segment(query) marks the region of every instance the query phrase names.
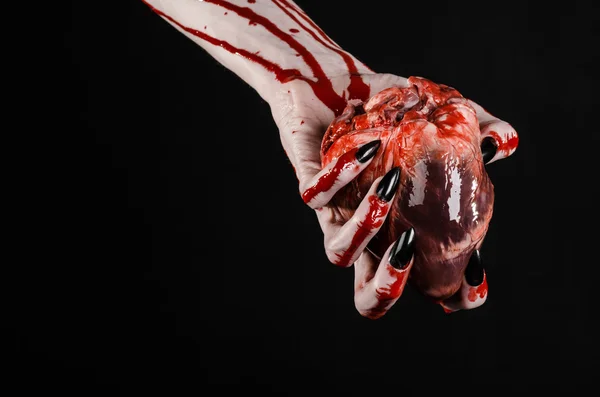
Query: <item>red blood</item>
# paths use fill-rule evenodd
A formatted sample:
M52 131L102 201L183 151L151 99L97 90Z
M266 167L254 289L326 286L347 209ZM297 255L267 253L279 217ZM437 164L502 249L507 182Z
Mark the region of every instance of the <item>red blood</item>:
M333 45L336 45L309 17L302 11L288 1L286 0L279 0L280 2L288 8L294 11L303 19L313 27L322 37L324 39Z
M377 289L378 298L382 300L388 300L398 298L401 294L403 290L404 286L404 282L406 277L406 269L401 270L395 269L392 265L387 264L386 269L391 277L395 279L390 285L385 287L381 287Z
M242 17L246 18L251 26L260 25L284 42L297 52L297 56L301 57L311 70L316 80L303 76L297 69L285 69L278 65L246 50L234 46L227 42L207 35L197 30L183 25L173 18L142 0L146 4L155 12L178 26L187 32L210 43L221 47L231 53L240 55L251 61L255 62L274 74L276 79L283 83L295 80L305 81L311 88L317 98L338 116L344 108L347 101L344 95L340 96L335 91L331 82L324 72L320 64L309 50L290 35L284 32L268 19L256 13L248 7L242 7L220 0L205 0L206 2L214 4L235 12ZM346 53L342 51L304 14L288 2L284 0L273 0L275 4L283 10L286 14L300 25L318 41L342 56L347 66L350 77L350 83L348 87L349 99L360 99L365 100L370 95L370 88L363 81L352 58ZM287 10L284 6L294 11L319 32L324 39L334 46L326 45L313 31L308 29L294 16Z
M485 275L484 277L484 281L479 286L475 287L471 287L468 294L468 300L472 302L476 302L477 298L483 299L486 295L488 291L488 286L487 281Z
M509 152L517 148L518 146L519 140L518 135L515 134L510 138L508 140L505 144L503 148L504 151L505 149L508 153Z
M298 29L292 28L290 29L289 29L291 33L298 33L299 31Z
M369 98L370 92L370 87L364 83L359 73L354 61L350 55L332 43L326 43L318 37L316 33L309 29L281 4L284 0L273 0L274 3L285 13L308 33L319 43L340 55L344 61L348 69L350 76L350 85L348 86L349 98L347 99L358 99L365 101ZM292 31L298 32L298 29L289 29ZM290 8L289 2L285 5Z
M315 197L320 193L330 189L338 178L341 172L348 167L354 165L356 161L356 153L358 149L357 147L341 156L333 168L319 179L315 185L307 189L302 195L302 197L305 203L309 203Z
M321 66L312 53L308 51L305 47L290 35L284 32L270 20L258 14L251 9L246 7L241 7L222 0L205 0L205 2L215 4L234 12L247 19L253 24L258 24L264 27L268 31L300 54L304 61L312 71L317 80L316 82L304 78L310 85L316 96L328 107L336 114L340 113L345 106L346 102L341 96L336 93L331 82L325 74Z
M489 131L489 133L495 140L499 145L497 150L502 151L507 155L512 151L517 148L519 141L518 135L515 134L505 141L503 141L501 137L497 132L493 131Z
M283 69L278 65L246 50L235 47L225 41L217 39L195 29L184 26L173 18L149 4L145 0L141 0L145 3L155 12L159 15L172 22L187 32L208 42L214 45L219 46L231 53L237 54L254 62L260 65L269 71L275 74L277 80L281 82L285 82L297 79L305 80L306 79L297 69Z
M378 229L383 223L390 207L388 202L382 200L376 195L372 195L368 198L370 206L366 217L363 222L358 225L358 228L347 250L342 254L338 254L338 259L336 265L345 266L349 265L350 260L356 251L364 242L374 230Z
M368 116L365 114L357 116L353 119L353 126L355 130L360 130L370 128L370 121L368 120Z

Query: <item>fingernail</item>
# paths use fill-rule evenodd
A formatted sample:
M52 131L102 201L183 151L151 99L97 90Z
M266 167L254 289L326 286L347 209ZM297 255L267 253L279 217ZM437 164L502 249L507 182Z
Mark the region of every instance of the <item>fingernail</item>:
M372 158L377 152L381 144L381 140L375 140L363 145L356 153L356 158L360 163L364 163Z
M481 144L481 148L483 159L484 164L486 164L495 156L497 149L494 139L490 137L486 137L482 142Z
M484 278L484 270L481 257L479 250L475 250L471 256L469 262L465 271L465 278L467 283L471 286L479 286L483 282Z
M404 232L396 242L393 247L390 253L389 262L393 267L400 270L406 268L413 256L414 252L414 237L415 235L414 228L411 228Z
M377 188L376 193L380 199L389 202L392 198L396 192L399 180L400 172L400 167L395 167L387 173L381 180Z

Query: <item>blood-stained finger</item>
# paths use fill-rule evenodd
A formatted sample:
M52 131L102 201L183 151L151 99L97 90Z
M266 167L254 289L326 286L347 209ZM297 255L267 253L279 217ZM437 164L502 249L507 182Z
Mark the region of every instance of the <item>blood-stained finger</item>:
M516 130L508 123L493 116L482 107L473 101L469 101L476 111L480 126L482 145L482 151L484 155L488 152L488 160L484 163L489 164L493 162L507 157L513 154L518 146L519 140ZM484 153L484 143L488 150ZM493 144L496 148L491 148L489 144ZM489 155L493 151L493 155Z
M373 237L384 223L397 190L400 178L400 168L395 167L382 177L376 179L353 215L348 221L342 224L337 223L331 209L325 208L317 212L318 219L324 234L325 251L329 260L338 266L347 267L353 264Z
M479 307L486 301L488 293L488 286L485 272L479 249L475 250L472 255L466 268L461 287L453 296L440 303L443 309L448 313L464 309L473 309Z
M362 316L372 319L380 318L389 310L402 294L407 281L410 270L414 261L414 240L415 234L414 229L410 228L404 232L398 240L388 248L381 261L377 261L371 253L366 251L361 255L355 265L355 290L354 297L356 309Z
M495 142L494 138L488 136L482 140L481 147L482 156L484 164L488 164L495 156L497 151L497 146Z
M354 179L359 173L367 167L377 152L381 144L381 140L374 140L357 148L350 150L328 165L301 188L303 201L313 209L317 209L325 206L339 190Z

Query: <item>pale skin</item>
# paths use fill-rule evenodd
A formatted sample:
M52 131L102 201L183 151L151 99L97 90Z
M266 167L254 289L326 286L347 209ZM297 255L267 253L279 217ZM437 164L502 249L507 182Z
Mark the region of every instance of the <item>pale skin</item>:
M321 165L320 151L323 134L336 115L309 82L330 81L332 91L339 98L348 98L350 82L349 61L353 64L372 95L391 86L407 87L406 77L374 72L355 57L342 49L319 29L297 5L289 0L233 0L227 1L205 0L142 0L160 16L248 84L269 104L275 123L279 130L282 145L296 173L300 194L314 211L323 232L325 252L332 263L344 267L355 266L355 305L360 314L369 318L378 318L385 314L401 296L412 266L412 259L400 270L391 265L389 256L393 244L382 258L377 258L365 247L378 230L378 222L366 232L360 229L367 219L385 220L387 202L379 200L376 190L382 178L377 178L352 219L343 223L336 208L327 204L335 193L354 178L369 164L369 160L361 162L354 158L338 159L347 162L335 176L334 184L318 191L319 181L332 176L333 162L323 169ZM498 149L488 164L511 155L515 148L508 143L516 138L516 132L509 124L489 114L478 104L470 102L477 112L482 138L492 137ZM487 282L485 293L473 294L473 287L465 282L453 300L439 303L448 311L475 308L484 303L487 297ZM273 64L285 70L295 69L302 77L282 80L267 64ZM300 46L304 48L322 69L323 76L318 75L306 58L298 54ZM358 246L352 246L354 237L361 232L365 237ZM266 63L258 62L243 54L258 54ZM374 209L369 203L378 200L378 214L369 213ZM252 22L264 17L267 25ZM281 34L289 35L290 39L282 40Z

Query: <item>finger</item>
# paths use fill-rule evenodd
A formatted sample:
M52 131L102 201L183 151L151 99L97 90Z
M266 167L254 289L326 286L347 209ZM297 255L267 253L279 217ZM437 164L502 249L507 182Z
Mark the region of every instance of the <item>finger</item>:
M484 142L486 144L488 160L483 162L488 164L507 157L513 154L518 146L519 140L518 135L514 128L508 123L493 116L482 107L473 101L469 101L471 105L475 108L479 122L481 134L482 146L482 154ZM495 146L495 150L489 146L492 144Z
M479 307L486 301L488 293L488 286L485 272L479 250L475 250L471 256L464 275L461 287L453 296L440 303L443 309L448 313L463 309L473 309Z
M313 209L321 208L328 203L337 191L354 179L363 169L367 167L377 152L381 144L381 140L375 140L347 152L341 156L334 162L332 162L321 171L314 176L308 183L306 188L302 189L302 195L303 201Z
M325 236L325 249L328 259L333 263L342 267L347 267L353 264L372 238L382 226L386 218L400 180L400 169L396 167L375 181L351 218L346 222L342 224L337 223L325 215L323 211L318 211L317 215Z
M380 318L389 310L402 294L414 261L414 229L410 228L402 234L400 238L392 245L386 251L381 261L377 261L368 250L363 253L355 265L355 292L354 297L356 309L362 316L372 319Z

